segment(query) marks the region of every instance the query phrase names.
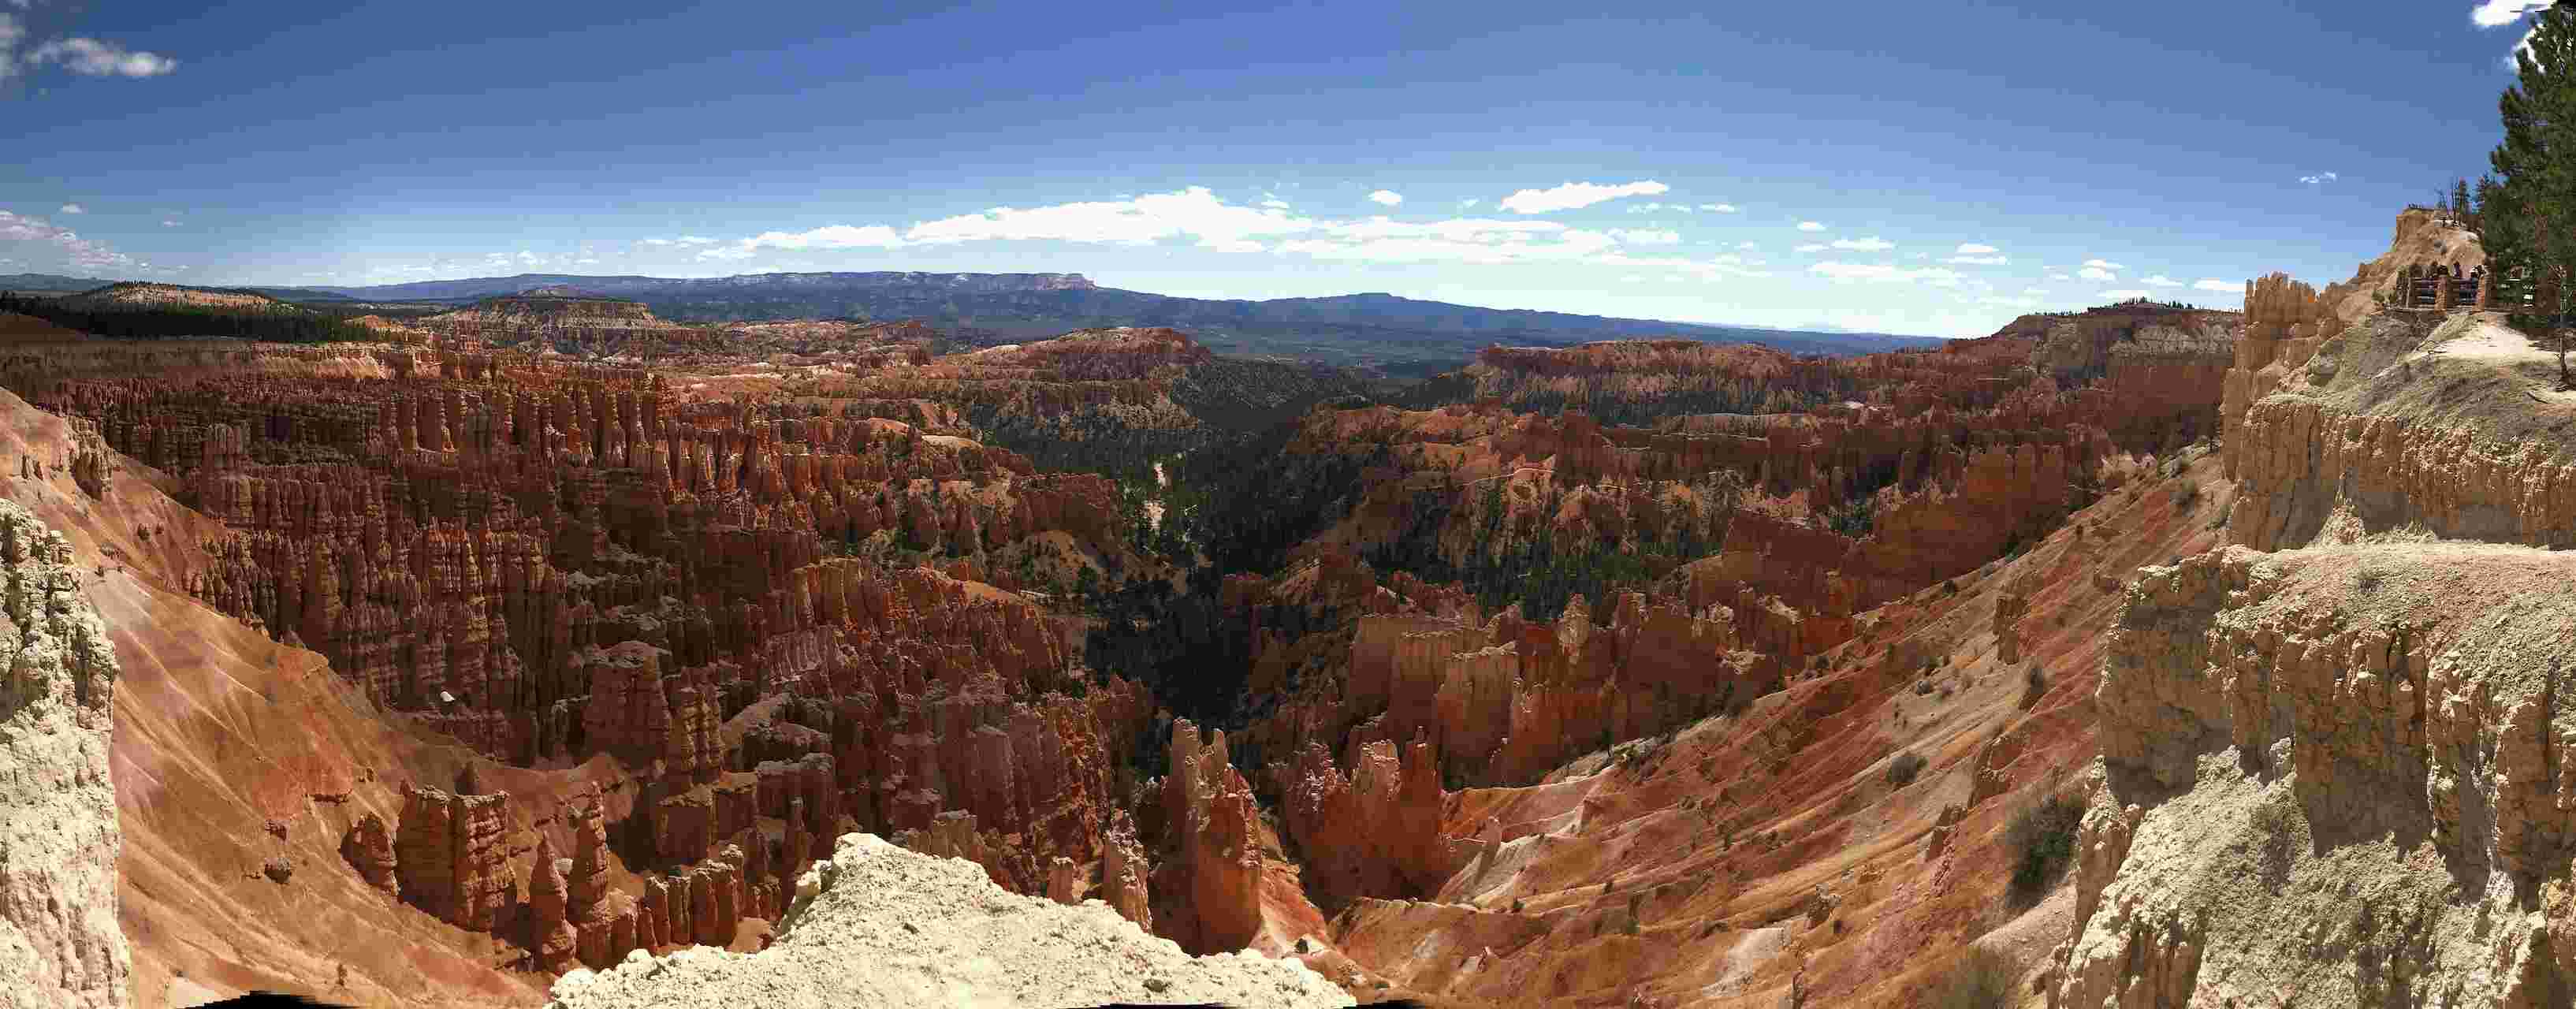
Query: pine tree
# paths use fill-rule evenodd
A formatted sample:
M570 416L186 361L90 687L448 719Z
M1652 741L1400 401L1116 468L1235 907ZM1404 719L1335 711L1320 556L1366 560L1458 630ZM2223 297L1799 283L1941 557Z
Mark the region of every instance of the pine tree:
M2576 295L2576 236L2561 234L2576 221L2576 8L2558 3L2533 15L2533 30L2524 48L2516 53L2517 83L2502 94L2499 105L2505 136L2489 157L2510 213L2512 225L2493 229L2484 241L2492 263L2527 265L2539 292L2532 307L2550 344L2558 350L2562 388L2576 388L2568 370L2568 312Z

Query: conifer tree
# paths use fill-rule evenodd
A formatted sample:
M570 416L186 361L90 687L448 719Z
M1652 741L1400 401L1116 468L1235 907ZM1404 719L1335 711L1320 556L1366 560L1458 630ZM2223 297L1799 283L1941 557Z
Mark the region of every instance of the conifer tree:
M2567 319L2576 282L2576 237L2565 232L2576 223L2576 9L2563 1L2533 15L2533 29L2525 47L2516 52L2517 83L2502 94L2499 105L2505 137L2489 156L2507 213L2486 215L2490 226L2482 241L2492 263L2526 266L2537 291L2531 310L2546 342L2558 350L2561 389L2576 387L2569 374Z

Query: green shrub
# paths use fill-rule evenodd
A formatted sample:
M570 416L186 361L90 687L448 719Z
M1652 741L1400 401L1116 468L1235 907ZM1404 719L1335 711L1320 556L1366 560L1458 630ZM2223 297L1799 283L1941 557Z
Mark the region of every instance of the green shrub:
M2014 989L2020 969L2007 954L1984 946L1969 945L1952 952L1936 971L1923 1005L1928 1009L2003 1009L2014 1004Z
M2006 835L2007 848L2017 854L2018 862L2010 884L2009 896L2018 907L2034 905L2053 888L2074 856L2077 833L2085 809L2077 800L2052 790L2042 798L2022 804L2008 824Z
M1916 780L1922 770L1928 763L1927 759L1916 753L1909 751L1899 754L1891 760L1886 773L1888 782L1899 787L1909 785Z

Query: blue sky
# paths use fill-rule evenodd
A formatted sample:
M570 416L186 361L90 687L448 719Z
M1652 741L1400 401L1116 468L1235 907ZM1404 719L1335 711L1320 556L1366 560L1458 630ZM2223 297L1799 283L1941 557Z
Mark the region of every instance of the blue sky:
M0 1L0 129L16 134L0 172L0 269L209 283L348 284L533 272L706 276L777 270L1072 271L1116 287L1190 296L1260 298L1374 291L1484 305L1713 322L1977 336L2028 310L2084 307L2136 293L2235 307L2244 278L2276 269L2331 282L2384 249L2396 210L2484 167L2522 5L2509 0L2386 3L2165 0L2152 4L1970 2L1626 4L1620 17L1569 16L1565 4L1315 4L1236 12L1211 4L969 4L896 10L851 3L382 3L317 15L301 4Z

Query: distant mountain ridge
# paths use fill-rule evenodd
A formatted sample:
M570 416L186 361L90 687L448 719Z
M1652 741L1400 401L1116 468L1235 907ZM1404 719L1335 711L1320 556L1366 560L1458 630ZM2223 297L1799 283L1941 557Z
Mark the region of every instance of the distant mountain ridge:
M1178 328L1219 352L1284 357L1370 368L1398 375L1427 375L1460 366L1492 344L1556 346L1647 337L1678 337L1718 343L1760 343L1795 353L1855 354L1940 344L1936 338L1864 333L1781 330L1458 305L1378 293L1256 301L1185 298L1103 287L1075 273L949 273L881 271L754 274L712 278L535 274L366 286L242 287L293 300L462 304L542 288L571 288L587 295L640 301L662 318L687 323L796 319L919 320L978 342L1019 342L1085 329L1133 326ZM0 286L68 288L103 283L47 275L0 276Z

